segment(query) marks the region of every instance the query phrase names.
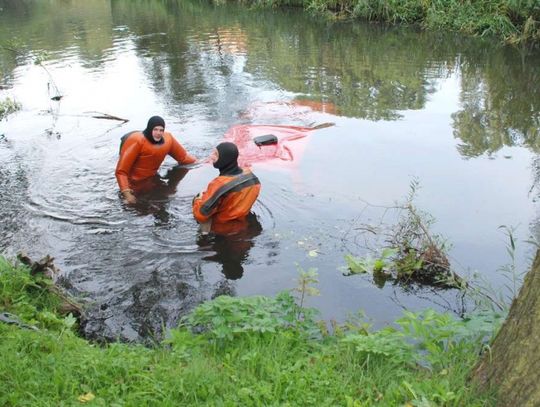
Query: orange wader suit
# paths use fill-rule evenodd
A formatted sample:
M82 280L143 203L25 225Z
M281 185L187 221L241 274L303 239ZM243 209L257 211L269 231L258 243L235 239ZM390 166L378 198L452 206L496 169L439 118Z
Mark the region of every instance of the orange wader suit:
M194 216L199 223L204 223L211 219L213 228L217 225L236 220L244 220L258 196L260 191L261 186L258 178L248 169L243 169L242 173L238 175L220 175L210 182L205 192L203 192L201 197L196 197L193 202L193 212Z
M137 182L155 175L167 155L171 156L181 164L190 164L196 161L194 157L188 154L182 146L169 132L165 132L163 136L163 142L154 144L147 140L142 132L134 132L127 135L121 147L119 160L116 169L115 173L121 192L130 189L130 182Z

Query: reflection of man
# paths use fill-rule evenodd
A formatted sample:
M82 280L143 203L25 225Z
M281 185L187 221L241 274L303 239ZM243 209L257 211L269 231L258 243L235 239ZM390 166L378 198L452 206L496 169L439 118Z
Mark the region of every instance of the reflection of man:
M167 171L163 177L158 174L154 176L132 184L134 191L138 197L133 207L139 214L144 215L152 214L160 221L166 223L169 217L167 209L167 204L170 196L175 194L178 185L190 169L179 166L175 166Z
M165 198L171 195L175 194L177 186L187 173L189 169L179 166L175 166L167 171L167 172L163 177L158 174L137 182L133 182L133 187L136 192L141 198L160 199Z
M222 264L222 271L225 277L230 280L240 279L244 273L243 265L248 257L249 251L254 246L254 238L261 233L262 227L256 216L251 212L242 223L235 223L229 226L229 230L223 230L224 234L216 233L207 235L203 234L200 235L197 242L203 251L213 251L216 253L203 259L208 260Z

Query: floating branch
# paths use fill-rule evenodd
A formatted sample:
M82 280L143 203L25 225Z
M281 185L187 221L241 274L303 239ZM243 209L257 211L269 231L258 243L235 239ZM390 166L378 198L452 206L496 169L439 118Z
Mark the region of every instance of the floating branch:
M335 123L331 122L327 122L311 127L311 130L316 130L331 127L335 125Z
M128 122L129 120L105 113L93 111L89 112L84 112L92 114L91 118L110 120L122 121L124 123Z

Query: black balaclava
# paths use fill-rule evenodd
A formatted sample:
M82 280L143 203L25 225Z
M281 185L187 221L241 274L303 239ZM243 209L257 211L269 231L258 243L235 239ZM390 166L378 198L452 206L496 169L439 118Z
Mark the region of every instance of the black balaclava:
M165 128L165 123L163 118L159 116L152 116L148 121L147 127L142 131L144 135L151 143L156 144L162 144L164 141L163 137L160 141L156 141L152 136L152 133L153 129L157 126L161 126Z
M221 142L216 148L218 152L219 156L217 161L212 165L216 168L220 170L220 175L237 175L243 172L241 168L238 166L237 159L239 154L237 146L233 143L229 142Z

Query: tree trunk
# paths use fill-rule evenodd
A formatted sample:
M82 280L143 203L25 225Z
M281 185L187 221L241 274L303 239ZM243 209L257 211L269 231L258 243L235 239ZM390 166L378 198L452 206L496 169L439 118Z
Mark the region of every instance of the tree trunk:
M527 274L518 296L512 303L508 316L496 337L491 348L491 352L487 352L479 362L474 371L475 380L485 389L491 389L496 390L498 397L498 406L540 406L540 261L540 250L538 250L532 268Z

